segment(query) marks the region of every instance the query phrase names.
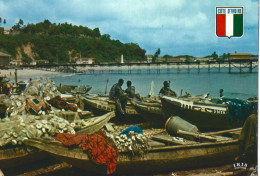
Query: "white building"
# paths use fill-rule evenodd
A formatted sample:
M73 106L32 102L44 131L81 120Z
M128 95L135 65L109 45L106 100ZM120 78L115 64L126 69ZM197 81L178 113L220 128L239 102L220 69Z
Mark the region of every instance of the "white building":
M147 61L147 63L151 63L152 61L153 55L146 55Z
M95 62L95 58L81 58L77 60L76 63L77 64L94 64Z

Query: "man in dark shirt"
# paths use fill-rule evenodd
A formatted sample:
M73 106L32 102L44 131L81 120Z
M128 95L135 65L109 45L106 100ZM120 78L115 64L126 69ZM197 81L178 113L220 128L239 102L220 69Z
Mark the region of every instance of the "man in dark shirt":
M115 101L116 109L116 114L117 118L123 118L125 114L125 107L127 102L127 98L125 94L124 93L123 89L120 87L123 85L124 81L123 79L119 79L118 83L114 84L111 89L109 93L109 98L110 100L114 100Z
M124 81L123 79L119 79L118 83L114 84L110 90L109 95L109 99L111 100L115 100L119 98L124 95L124 92L122 88L120 87L123 85Z
M170 89L170 82L166 81L164 81L164 87L162 87L159 93L159 96L165 96L163 95L168 96L177 97L177 95L174 91Z

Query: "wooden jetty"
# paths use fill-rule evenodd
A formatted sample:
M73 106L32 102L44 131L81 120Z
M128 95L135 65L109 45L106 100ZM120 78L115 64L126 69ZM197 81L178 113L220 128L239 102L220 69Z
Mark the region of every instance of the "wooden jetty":
M169 72L175 70L178 72L182 70L189 72L195 70L199 72L206 69L209 72L215 72L226 71L230 73L235 72L244 73L248 73L257 72L258 60L252 60L243 59L239 60L217 61L204 61L182 62L163 62L147 63L143 62L123 63L107 63L85 64L55 64L33 65L24 65L19 67L26 68L33 68L54 71L70 72L75 73L81 72L88 73L102 73L105 71L112 72L117 71L115 72L121 73L124 69L129 73L135 72L139 73L144 72L150 73L151 70L156 70L156 73L160 73L164 68Z

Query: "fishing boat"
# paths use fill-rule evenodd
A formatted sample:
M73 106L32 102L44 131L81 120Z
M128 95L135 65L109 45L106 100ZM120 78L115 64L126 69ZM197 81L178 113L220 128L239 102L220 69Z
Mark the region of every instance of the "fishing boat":
M25 145L10 145L12 144L1 147L0 148L0 169L6 169L10 168L31 163L35 161L38 161L47 157L50 157L50 155L46 155L46 153L39 150L33 147L29 147ZM114 112L110 112L101 116L94 117L90 119L85 119L80 122L84 124L84 128L79 129L81 130L76 131L76 133L94 133L100 130L111 118L115 117L115 113ZM75 121L75 124L77 124L77 121Z
M231 135L231 131L227 132L220 132L210 134L215 140L200 142L202 141L195 141L185 139L181 140L163 133L157 134L150 138L148 143L150 147L148 149L142 156L132 155L127 152L119 152L115 174L122 174L127 175L151 173L167 173L178 170L186 170L196 168L202 168L226 164L231 164L238 151L238 139L234 137L236 135ZM47 139L30 139L25 141L26 145L38 148L51 154L55 157L70 164L74 167L83 169L88 172L106 173L106 166L96 164L89 159L87 152L83 152L81 148L77 147L67 147L58 141ZM204 136L208 136L208 134L203 134ZM223 133L227 134L223 137Z
M85 119L83 120L85 127L82 129L76 132L79 133L94 133L98 131L103 127L104 127L104 125L108 123L108 121L114 117L115 117L115 112L109 112L103 115L87 119Z
M108 100L110 99L106 96L99 96L87 95L85 96L78 96L78 97L83 104L84 104L85 108L91 111L95 114L101 115L102 114L116 110L115 103L114 101ZM131 118L138 119L139 115L138 113L133 106L129 103L127 103L126 108L126 115L128 119Z
M155 124L158 126L164 127L161 125L164 125L167 119L165 118L164 117L162 109L162 105L161 105L160 101L156 102L143 102L132 100L131 103L134 107L137 112L149 123Z
M91 90L92 86L88 85L83 85L79 86L75 85L64 85L62 86L58 86L57 89L62 93L66 93L81 94L85 94Z
M168 116L175 115L179 116L185 120L195 125L199 128L216 129L227 129L234 128L242 126L246 117L240 117L238 118L231 114L230 113L229 108L227 104L220 104L214 103L207 101L201 101L201 98L196 97L182 98L164 96L161 98L162 106L163 110L167 117Z
M24 145L20 146L13 146L9 145L11 146L0 147L0 169L5 169L14 168L18 166L24 165L35 162L48 157L52 157L44 152L42 152L37 149L32 147L28 147Z

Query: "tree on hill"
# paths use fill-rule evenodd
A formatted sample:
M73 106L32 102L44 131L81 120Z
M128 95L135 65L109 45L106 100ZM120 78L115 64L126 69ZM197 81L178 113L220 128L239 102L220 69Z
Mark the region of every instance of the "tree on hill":
M43 20L45 21L34 24L28 24L23 26L23 22L19 21L13 28L20 32L15 35L0 35L0 49L7 52L15 58L17 53L17 48L23 48L24 45L30 45L33 52L36 60L42 59L47 60L51 63L68 63L71 61L75 61L80 55L83 57L95 57L97 62L119 62L121 54L123 54L126 62L139 61L144 61L146 51L137 44L133 43L123 43L118 40L112 40L109 34L100 34L99 28L91 29L87 27L74 25L66 23L58 24L52 23L48 20ZM29 62L29 59L23 55L24 61Z
M155 62L156 58L159 56L161 51L160 52L160 48L158 48L152 58L152 62Z
M214 60L217 60L218 58L218 56L215 51L214 51L211 56L211 58L212 56Z
M15 23L17 24L12 27L12 31L17 32L17 31L21 31L21 29L24 23L22 19L21 20L20 18L18 23Z

